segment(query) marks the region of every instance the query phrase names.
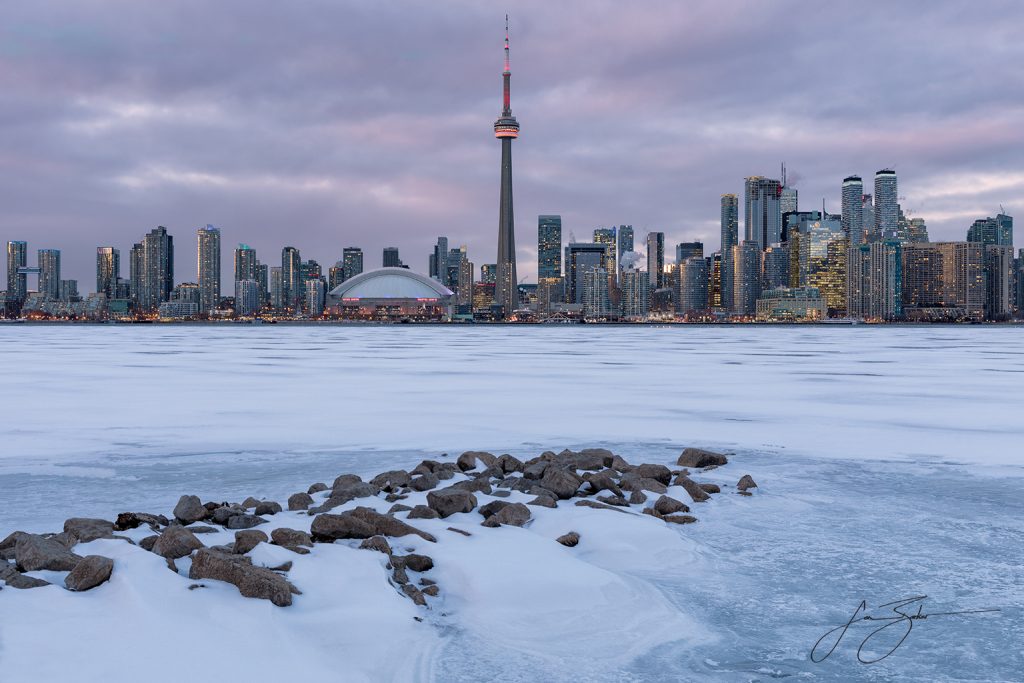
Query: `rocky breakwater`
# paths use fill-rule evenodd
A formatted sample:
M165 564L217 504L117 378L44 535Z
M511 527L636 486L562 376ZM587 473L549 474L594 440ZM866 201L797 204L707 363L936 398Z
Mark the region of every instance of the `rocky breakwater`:
M428 549L460 537L470 544L475 533L487 534L500 527L530 527L536 514L570 517L567 506L649 517L666 524L681 525L698 522L691 507L708 503L726 487L749 497L758 484L746 473L734 485L699 482L700 475L728 464L726 455L695 448L685 448L673 466L657 463L633 464L606 449L592 448L579 451L545 452L525 462L513 456L468 450L451 463L426 459L410 470L389 470L366 481L354 474L340 474L331 485L319 482L288 497L285 504L250 497L240 503L203 501L195 495L182 495L170 515L124 511L114 519L68 518L61 533L33 534L15 530L0 542L0 587L26 589L50 587L55 576L62 576L67 591L94 590L118 574L114 559L83 550L96 541L128 543L135 551L159 556L169 569L182 577L182 589L197 590L216 580L235 586L241 596L266 600L285 608L303 591L288 578L294 561L315 561L318 546L335 543L380 554L382 577L400 594L425 609L443 595L443 587L430 575L436 564ZM550 539L569 550L585 546L588 540L574 529L564 528ZM321 584L309 590L326 590Z

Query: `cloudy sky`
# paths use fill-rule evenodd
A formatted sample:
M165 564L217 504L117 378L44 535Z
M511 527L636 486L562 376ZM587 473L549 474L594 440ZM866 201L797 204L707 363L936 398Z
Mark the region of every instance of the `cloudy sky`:
M176 237L177 280L195 280L195 229L210 222L224 233L225 284L231 281L230 252L237 242L249 242L266 263L277 264L286 243L326 266L339 259L345 245L363 246L369 267L379 266L382 246L399 246L404 261L422 272L437 235L466 246L475 264L495 261L500 148L491 128L499 109L504 12L512 13L512 104L523 130L513 149L519 274L535 277L536 215L560 212L565 231L584 241L596 226L631 223L639 236L654 230L667 232L666 244L703 238L709 252L718 246L718 195L741 190L744 175L776 175L783 160L796 180L802 208L838 209L841 178L892 166L899 174L903 205L926 220L933 239L962 239L971 220L999 211L1024 215L1024 3L908 1L586 2L263 1L16 0L5 2L0 37L0 237L63 250L64 274L92 292L96 245L114 245L126 253L142 234L160 223Z

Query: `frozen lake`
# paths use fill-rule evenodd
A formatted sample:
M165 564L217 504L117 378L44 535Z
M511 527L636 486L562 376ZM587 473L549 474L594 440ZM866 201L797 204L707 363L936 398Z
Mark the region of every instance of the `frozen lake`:
M503 680L764 680L792 676L800 680L1022 680L1024 628L1024 327L706 327L132 326L0 326L0 538L13 529L56 531L67 516L110 516L127 509L169 510L182 492L219 500L255 495L278 498L347 470L366 474L478 448L528 457L546 450L605 444L633 461L672 462L683 445L710 446L735 453L722 483L748 471L762 485L757 497L725 496L679 532L691 548L675 567L619 569L656 587L662 599L704 626L707 642L696 648L683 636L610 671L554 654L525 655L467 632L448 632L432 660L436 680L477 680L498 669ZM852 636L823 664L812 663L807 655L818 636L847 620L860 599L877 604L915 595L929 595L926 611L1000 607L1001 613L918 621L903 647L879 664L858 665ZM0 639L10 625L0 608Z

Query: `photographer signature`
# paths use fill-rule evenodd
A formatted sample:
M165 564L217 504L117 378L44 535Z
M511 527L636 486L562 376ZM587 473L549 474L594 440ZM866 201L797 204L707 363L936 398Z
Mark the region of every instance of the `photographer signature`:
M816 663L822 662L834 652L852 625L863 622L881 623L882 625L872 630L861 642L857 650L857 660L864 664L876 663L890 656L908 637L916 621L934 617L999 612L999 609L980 609L927 613L923 612L923 603L928 596L916 596L879 605L876 609L891 608L885 613L893 616L871 616L866 601L861 601L847 622L826 632L815 644L810 653L811 660ZM883 638L898 638L893 646L879 656L871 658L863 652L874 638L877 642ZM888 646L889 640L885 639L883 649Z

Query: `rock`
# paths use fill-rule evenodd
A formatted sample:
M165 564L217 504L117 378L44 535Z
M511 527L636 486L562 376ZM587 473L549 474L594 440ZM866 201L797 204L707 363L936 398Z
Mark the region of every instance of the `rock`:
M479 479L471 479L457 482L448 488L466 491L472 493L477 492L487 494L491 494L492 488L489 482L486 478Z
M422 474L411 480L409 485L411 489L421 492L430 490L435 488L439 485L440 481L438 477L434 474L429 472L428 473Z
M598 496L597 500L608 505L624 507L628 507L629 503L623 496L614 496L606 495L604 496Z
M647 515L652 516L660 520L663 516L653 508L643 508L642 513Z
M254 497L250 496L243 501L241 506L246 509L255 508L262 502Z
M13 551L17 543L20 538L33 535L22 531L15 531L10 534L2 541L0 541L0 551Z
M495 465L492 465L480 472L471 474L478 479L493 479L497 481L503 480L505 475L501 469Z
M425 598L420 590L410 584L407 583L402 585L402 592L415 602L414 603L419 606L426 606L426 602Z
M617 507L589 500L580 500L575 503L576 506L585 507L589 507L597 509L603 509L615 511L621 513L630 514L623 510Z
M392 516L380 513L372 509L364 507L357 507L346 513L356 517L370 524L374 529L376 534L392 537L400 537L408 535L416 535L430 542L436 542L436 538L430 534L408 524Z
M332 509L358 498L375 496L379 491L373 485L363 482L350 482L346 479L339 485L336 481L336 485L332 490L328 500L324 503L322 507L328 509ZM338 479L341 480L345 477L354 475L343 475Z
M413 508L407 505L399 503L396 503L388 509L387 514L395 514L399 512L407 512L412 510Z
M125 512L118 515L113 527L115 531L122 531L136 528L143 524L147 524L154 530L161 526L168 526L169 520L162 515L155 515L144 513Z
M310 495L324 491L328 490L329 487L324 483L318 482L313 484L308 488L307 493Z
M611 466L614 456L609 450L601 448L588 448L576 453L572 454L572 461L574 468L582 470L599 470Z
M485 519L490 517L495 514L503 508L511 504L505 501L493 501L479 507L478 511Z
M511 495L509 491L505 490L493 490L490 495L501 498L506 498Z
M679 475L675 480L674 485L683 487L691 497L694 502L703 502L710 498L709 494L705 491L695 482L684 475Z
M473 535L470 532L460 529L453 527L447 527L447 530L463 535L469 537Z
M529 492L530 490L538 485L537 480L533 480L520 477L508 477L500 483L499 486L508 488L512 490L523 492Z
M531 518L531 514L528 508L523 503L512 503L503 507L492 515L488 516L482 524L483 526L494 527L505 525L521 527L527 523Z
M262 542L269 542L269 537L262 530L250 529L236 532L233 550L237 554L246 554Z
M282 545L282 547L294 553L302 555L306 555L310 553L309 549L305 547L290 545Z
M613 470L606 470L594 473L588 473L583 475L583 479L588 485L591 491L595 493L606 490L617 496L623 495L621 490L615 480L617 473Z
M434 563L431 557L419 554L408 554L400 558L406 568L413 571L422 573L430 570L434 567Z
M293 562L289 560L284 562L281 564L273 567L269 567L272 571L277 572L289 572L293 565Z
M522 472L524 467L524 463L516 458L508 454L503 454L496 459L494 466L501 470L503 473L508 474L514 472Z
M307 493L298 492L288 498L287 503L289 511L307 510L314 502L312 497Z
M642 464L632 469L630 473L631 474L644 479L653 479L665 485L670 483L672 476L671 472L668 467L658 464Z
M361 549L368 549L378 551L390 556L392 553L392 549L384 536L376 535L364 540L359 547Z
M633 466L619 456L614 456L610 467L615 470L621 473L630 472L633 468Z
M226 525L229 519L234 516L247 514L245 509L240 507L222 506L212 511L210 518L213 522L222 525Z
M139 546L145 550L151 552L156 542L160 537L157 535L153 535L142 538L139 542Z
M666 495L662 495L655 503L653 507L659 514L664 515L672 514L676 512L689 512L690 508L680 501Z
M436 585L428 585L423 588L421 592L425 595L436 597L439 593L439 587Z
M394 503L400 500L404 500L408 498L407 494L394 493L390 493L385 496L385 501L390 503ZM404 490L409 490L407 489L401 489Z
M539 506L549 508L557 508L557 504L556 499L546 492L545 495L539 495L532 500L528 501L527 505Z
M27 576L21 573L12 565L5 561L0 563L0 580L10 587L16 589L27 589L51 585L47 581L33 577Z
M259 516L246 514L232 516L228 519L225 526L229 529L248 529L268 522L267 520Z
M677 465L690 468L701 468L711 466L719 466L727 464L728 461L725 455L697 448L685 448L677 461Z
M193 495L182 495L173 511L174 517L183 524L187 524L204 519L209 515L209 511L203 506L199 498Z
M314 541L319 542L332 542L339 539L365 539L376 535L373 527L368 523L356 517L346 514L339 515L326 513L315 516L311 528L311 534Z
M82 559L79 555L74 554L58 541L33 534L24 534L18 538L14 547L14 552L17 569L22 572L41 570L64 571L72 571Z
M737 484L737 488L740 492L744 492L751 488L756 488L757 485L749 474L744 474L740 479Z
M427 502L429 507L434 510L443 518L458 513L470 512L477 506L477 499L471 492L450 486L449 488L432 491L427 494Z
M283 527L272 530L270 536L273 544L281 546L313 546L313 540L309 533L293 529Z
M408 472L401 470L391 470L380 474L373 478L370 483L378 488L382 490L394 490L410 484L411 478Z
M641 505L645 503L647 499L647 496L641 490L637 489L630 492L629 503L632 504L639 504Z
M525 479L537 480L541 479L551 463L547 460L539 460L541 461L532 462L532 464L525 464L522 472Z
M699 483L699 487L707 493L720 493L721 489L718 485L710 483Z
M65 586L72 591L84 591L89 590L109 580L115 563L112 559L97 555L88 555L83 558L65 578Z
M568 499L573 497L583 481L580 477L573 472L559 469L555 467L548 467L540 481L540 486L554 493L557 498L564 499Z
M217 533L218 529L210 526L200 525L191 525L187 528L194 534L200 534Z
M177 525L168 526L156 540L151 549L154 554L170 559L175 559L188 556L195 550L205 546L188 528Z
M189 575L192 580L204 579L221 580L235 585L243 596L270 600L276 606L287 606L292 604L292 594L299 592L284 577L266 568L254 567L248 557L227 554L204 548L197 551L193 559Z
M621 489L630 491L641 490L647 490L656 493L663 494L667 492L667 486L659 481L654 479L639 477L634 470L623 475L620 482Z
M71 535L81 543L87 543L100 538L109 538L113 535L114 523L103 519L77 518L72 518L65 521L64 526L64 532Z
M344 474L337 477L334 481L331 487L332 489L347 488L359 484L364 483L360 476L353 474Z
M254 514L258 516L267 515L273 515L282 512L282 507L279 503L272 501L263 501L255 509Z
M697 521L695 517L688 515L666 515L661 518L667 522L679 524L684 524L693 523Z
M557 542L567 547L574 547L580 542L580 536L577 532L571 531L557 538Z
M436 519L440 517L437 511L425 505L416 505L415 507L411 508L409 514L407 515L407 519Z
M495 463L497 459L493 454L485 452L473 451L467 451L458 457L456 463L459 469L463 472L477 468L478 461L483 463L487 468Z
M392 558L392 566L393 568L392 577L395 582L399 584L405 584L409 583L409 578L407 573L403 564L397 561L396 558Z

